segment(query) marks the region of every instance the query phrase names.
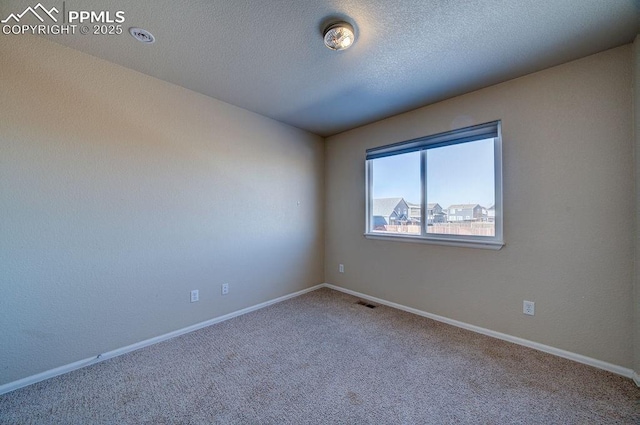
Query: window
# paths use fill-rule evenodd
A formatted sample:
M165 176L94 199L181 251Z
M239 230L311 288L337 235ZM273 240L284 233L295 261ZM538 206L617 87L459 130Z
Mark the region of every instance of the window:
M499 249L503 246L502 231L502 183L501 124L497 121L385 146L369 149L366 153L366 237ZM421 220L398 220L391 222L393 211L409 206ZM426 220L432 212L426 205L442 205L443 213L442 220ZM491 206L491 221L487 215L487 210Z

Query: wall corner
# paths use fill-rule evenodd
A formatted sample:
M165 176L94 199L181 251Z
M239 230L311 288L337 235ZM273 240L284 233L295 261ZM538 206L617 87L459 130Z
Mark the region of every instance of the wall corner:
M634 381L640 387L640 34L636 36L632 46L632 90L633 102L632 106L633 138L634 168L634 192L636 208L634 255L633 292L633 329L634 333L633 338L633 359Z

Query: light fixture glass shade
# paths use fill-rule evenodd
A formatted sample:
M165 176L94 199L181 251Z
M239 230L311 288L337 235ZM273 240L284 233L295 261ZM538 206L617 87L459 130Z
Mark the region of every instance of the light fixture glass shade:
M345 22L340 22L331 25L324 30L324 43L329 49L336 50L343 50L351 46L355 40L355 33L352 26Z

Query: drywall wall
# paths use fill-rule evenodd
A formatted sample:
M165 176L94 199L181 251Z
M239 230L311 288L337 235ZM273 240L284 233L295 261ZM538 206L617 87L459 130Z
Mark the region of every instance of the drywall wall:
M632 147L631 45L627 45L439 103L328 138L326 149L325 278L329 283L417 309L569 351L628 368L632 367L633 345L632 285L635 211ZM495 120L503 120L504 233L506 245L499 251L364 239L365 223L365 149ZM536 315L532 317L521 314L524 299L536 302ZM344 274L338 273L338 263L346 265Z
M634 361L633 368L635 372L635 379L637 384L640 385L640 36L636 36L633 45L633 104L634 136L635 182L635 211L636 215L635 242L635 258L634 291Z
M5 36L0 44L0 369L0 385L140 341L321 283L323 279L323 142L322 138L190 91L32 36ZM190 289L200 290L200 302L189 303ZM230 283L230 294L222 298L220 291L222 282Z

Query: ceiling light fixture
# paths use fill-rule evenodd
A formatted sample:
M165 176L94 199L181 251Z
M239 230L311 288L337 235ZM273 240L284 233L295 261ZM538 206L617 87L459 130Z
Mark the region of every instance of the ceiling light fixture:
M155 37L148 31L144 29L140 28L133 27L129 29L130 34L136 39L141 42L148 44L154 43L155 41Z
M351 46L355 41L355 33L352 25L345 22L337 22L328 26L324 31L323 38L324 36L324 43L329 49L336 50L344 50Z

